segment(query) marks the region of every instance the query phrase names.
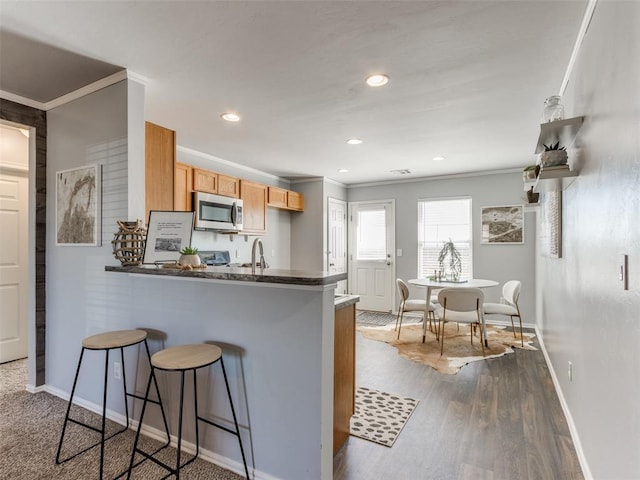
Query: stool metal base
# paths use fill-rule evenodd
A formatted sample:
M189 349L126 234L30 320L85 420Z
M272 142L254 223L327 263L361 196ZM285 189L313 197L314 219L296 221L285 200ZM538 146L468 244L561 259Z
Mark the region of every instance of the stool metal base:
M168 478L174 475L179 480L180 476L180 470L193 462L197 459L200 450L199 443L199 421L201 421L221 429L235 435L238 439L244 467L247 480L250 478L245 455L241 439L240 433L222 356L212 363L220 361L235 428L235 430L231 429L202 417L198 413L198 401L196 375L196 370L212 364L203 365L193 368L183 369L179 370L181 375L178 430L177 445L177 455L175 467L168 465L153 457L158 451L151 453L145 452L138 447L138 442L147 399L143 404L139 425L137 431L127 477L127 480L130 479L133 469L138 465L148 459L168 471L169 473L160 479L162 480ZM181 457L184 399L185 373L191 370L193 377L195 424L196 446L195 454L192 458L181 464ZM135 454L140 453L145 459L134 464ZM151 378L147 385L145 397L148 397L151 384ZM152 370L157 369L164 370L152 365Z
M110 439L128 430L130 426L130 420L128 404L128 397L151 402L160 406L165 429L167 436L167 442L160 450L170 444L170 437L168 425L157 382L151 363L151 358L148 346L147 339L142 339L138 344L143 342L151 370L148 383L147 394L143 397L127 391L126 372L124 357L124 347L105 348L105 361L103 391L103 404L101 429L70 417L70 412L73 401L84 354L87 347L82 347L67 408L56 456L56 464L62 464L73 459L99 445L100 445L100 462L99 479L103 478L105 442ZM124 427L106 437L106 413L108 378L109 354L113 348L119 348L121 359L126 423ZM67 427L69 422L76 424L101 434L101 440L66 458L61 459L61 452ZM153 380L158 400L148 399L148 390Z

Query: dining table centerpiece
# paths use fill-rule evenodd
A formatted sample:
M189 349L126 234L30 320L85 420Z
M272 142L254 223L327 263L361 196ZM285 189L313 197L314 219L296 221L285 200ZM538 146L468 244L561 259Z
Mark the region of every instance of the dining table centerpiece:
M456 282L460 280L462 269L462 256L450 237L449 240L443 243L443 246L439 253L438 258L440 269L445 272L445 277L449 280Z

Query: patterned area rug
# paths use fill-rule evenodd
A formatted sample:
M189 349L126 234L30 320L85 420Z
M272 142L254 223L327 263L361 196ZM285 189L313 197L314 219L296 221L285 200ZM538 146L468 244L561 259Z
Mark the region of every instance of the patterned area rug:
M350 434L385 446L391 447L404 426L418 404L418 400L404 397L362 387L358 387L356 394L355 411L350 423Z
M356 317L356 322L358 325L383 326L393 323L395 325L397 315L386 312L378 312L374 311L358 310ZM423 315L415 313L404 313L403 322L420 322Z
M422 323L402 324L400 339L397 339L397 333L394 329L395 323L384 326L367 326L357 325L357 330L368 339L382 341L389 344L397 349L399 355L411 360L428 365L441 373L450 374L455 374L465 365L471 362L484 360L497 357L514 352L513 347L528 350L538 350L532 344L535 334L524 332L524 346L521 346L519 335L515 338L512 332L500 326L488 325L487 330L488 347L485 347L485 355L483 357L479 336L474 337L473 346L470 341L470 327L461 323L459 331L455 323L447 323L445 329L444 352L440 356L440 344L433 333L427 330L426 341L422 344Z

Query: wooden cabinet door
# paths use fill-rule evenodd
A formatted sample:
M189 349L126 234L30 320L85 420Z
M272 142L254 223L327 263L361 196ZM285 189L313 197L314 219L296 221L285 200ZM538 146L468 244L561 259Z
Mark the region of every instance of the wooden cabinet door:
M192 173L192 166L176 162L175 164L174 187L174 211L192 211L192 188L193 184Z
M281 188L269 186L268 189L268 205L279 208L287 208L287 190Z
M288 191L287 200L287 207L292 210L299 211L304 211L304 196L300 193L292 191Z
M210 193L214 194L218 193L218 175L214 172L202 169L197 168L193 168L193 190L196 191Z
M240 197L243 201L243 229L241 233L247 233L262 234L266 233L267 228L266 219L267 195L267 186L265 185L245 180L240 180Z
M176 149L176 136L174 131L145 121L145 223L148 219L150 210L174 210L174 168Z
M239 180L237 177L233 177L221 174L218 174L218 194L221 195L235 198L239 198L240 193L239 184Z
M351 416L355 413L355 343L356 339L355 328L355 304L335 311L334 358L334 417L333 454L337 452L349 436Z

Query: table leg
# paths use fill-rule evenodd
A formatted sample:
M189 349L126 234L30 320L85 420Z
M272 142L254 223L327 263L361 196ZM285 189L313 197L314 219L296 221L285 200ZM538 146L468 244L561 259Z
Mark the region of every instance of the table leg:
M426 337L427 322L429 317L429 311L431 292L431 286L426 286L426 299L424 316L423 321L423 338L422 342L425 343Z

